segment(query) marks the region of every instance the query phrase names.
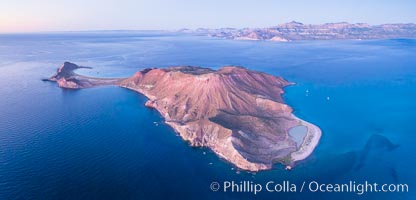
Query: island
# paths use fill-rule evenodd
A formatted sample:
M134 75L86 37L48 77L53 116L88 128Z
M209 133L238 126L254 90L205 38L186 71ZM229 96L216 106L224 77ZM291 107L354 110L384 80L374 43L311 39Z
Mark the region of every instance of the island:
M279 42L284 42L300 40L346 40L344 39L354 40L385 39L416 38L416 24L411 23L403 24L392 24L370 25L366 23L354 23L343 22L319 24L304 24L300 22L292 21L292 22L281 24L275 26L263 28L244 28L240 29L232 28L208 29L201 28L194 30L180 30L180 32L189 33L194 33L202 35L206 35L219 38L239 40L263 40Z
M82 67L66 61L49 80L57 83L60 88L78 89L94 87L104 85L114 85L130 89L138 92L149 98L145 105L158 111L165 118L165 123L172 127L181 137L193 146L210 148L217 155L241 169L249 171L255 171L271 169L274 163L281 163L289 168L293 167L295 162L307 158L313 151L317 145L321 136L321 131L318 127L295 116L291 107L284 103L282 96L284 92L283 88L292 84L282 78L236 66L226 66L216 70L201 67L185 66L176 66L164 68L150 68L144 69L127 78L97 78L80 75L73 71Z

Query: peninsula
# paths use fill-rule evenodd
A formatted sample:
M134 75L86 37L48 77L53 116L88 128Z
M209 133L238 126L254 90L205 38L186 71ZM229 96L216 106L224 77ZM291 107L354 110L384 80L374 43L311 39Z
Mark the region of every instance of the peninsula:
M236 66L226 66L216 70L207 68L187 66L179 66L163 68L149 68L138 72L128 78L97 78L82 76L73 71L82 67L66 61L49 80L57 83L59 87L77 89L93 87L103 85L114 85L130 89L139 92L148 98L146 106L157 110L164 118L166 123L170 126L185 140L193 146L208 147L219 156L243 170L254 171L271 169L274 163L279 162L288 166L293 166L296 161L304 159L309 156L317 145L322 134L318 127L294 116L291 107L285 104L282 98L283 88L293 83L278 77Z

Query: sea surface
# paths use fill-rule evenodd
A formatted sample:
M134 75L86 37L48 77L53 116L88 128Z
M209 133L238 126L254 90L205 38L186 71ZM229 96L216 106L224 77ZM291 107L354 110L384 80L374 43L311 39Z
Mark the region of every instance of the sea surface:
M103 32L79 32L0 35L0 199L200 199L413 199L416 195L416 81L416 40L406 39L359 41L354 40L338 41L301 41L282 43L255 41L237 41L166 32L107 31ZM323 133L319 146L309 158L301 162L291 171L286 171L282 165L276 164L272 170L255 173L240 171L205 148L189 147L163 120L159 113L144 106L146 98L138 93L118 87L103 87L81 90L60 89L53 83L40 80L53 74L65 60L94 68L78 70L82 74L101 77L126 77L143 68L177 65L192 65L215 68L227 65L238 65L280 76L296 84L285 89L284 99L294 110L295 115L319 126ZM261 192L256 195L250 192L211 191L210 184L214 181L220 182L227 181L245 181L262 184L272 181L279 183L286 181L297 185L298 189L303 182L315 181L321 183L346 183L350 181L409 185L409 193L366 193L359 195L353 192L334 193L312 192Z

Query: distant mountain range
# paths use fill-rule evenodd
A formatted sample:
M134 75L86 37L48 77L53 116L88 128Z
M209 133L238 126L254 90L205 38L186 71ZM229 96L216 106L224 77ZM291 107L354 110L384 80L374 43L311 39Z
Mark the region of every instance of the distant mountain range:
M353 39L361 40L370 39L381 39L404 38L416 38L416 24L411 23L405 24L393 24L371 25L364 23L359 23L353 24L345 22L335 23L329 23L318 25L303 24L303 23L293 21L293 22L282 24L276 26L265 28L248 28L238 29L232 28L210 29L199 28L195 30L183 29L179 31L184 32L189 32L208 35L214 37L239 40L265 40L283 42L298 40L330 40Z

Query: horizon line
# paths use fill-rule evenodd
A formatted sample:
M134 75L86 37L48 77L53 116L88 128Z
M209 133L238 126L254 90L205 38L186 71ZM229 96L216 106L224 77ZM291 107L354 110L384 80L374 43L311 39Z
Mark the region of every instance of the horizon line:
M211 28L213 27L206 27L190 28L182 27L184 28L166 29L101 29L81 30L83 29L77 30L51 30L29 31L9 31L5 32L0 30L0 35L17 34L36 34L59 33L73 33L80 32L78 33L86 32L84 33L91 32L108 32L115 31L113 32L134 31L140 31L149 32L153 31L164 32L177 32L181 30L186 30L209 29L244 29L248 28L252 29L259 28L269 28L277 26L282 25L293 23L299 23L305 25L314 25L337 24L345 23L352 24L367 24L371 26L389 25L398 24L411 24L416 25L416 22L406 22L388 23L372 24L364 22L358 22L354 23L343 21L336 22L316 23L317 24L309 23L304 23L294 20L289 22L266 26L260 27L244 27L238 28L229 26L219 27Z

